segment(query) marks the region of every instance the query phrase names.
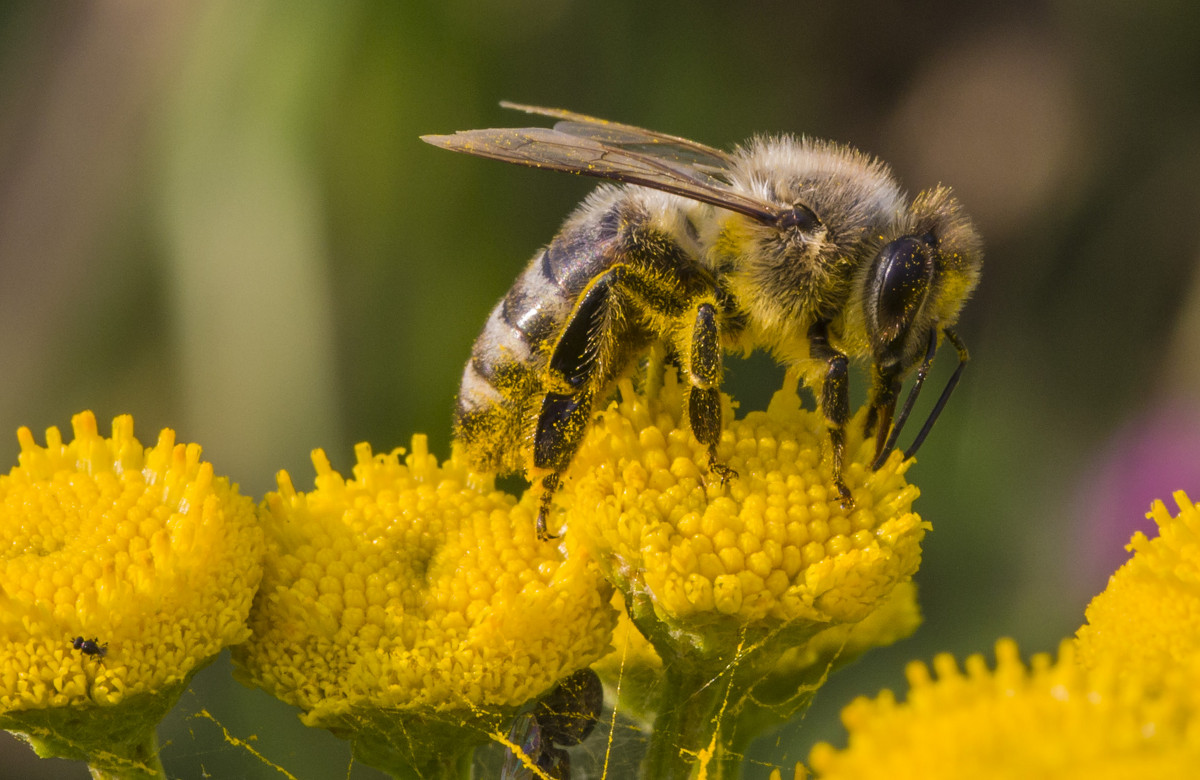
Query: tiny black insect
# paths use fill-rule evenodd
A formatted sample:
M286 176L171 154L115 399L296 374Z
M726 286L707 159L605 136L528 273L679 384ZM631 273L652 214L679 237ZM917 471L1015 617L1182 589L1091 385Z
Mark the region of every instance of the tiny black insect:
M72 643L73 648L82 652L87 655L92 655L102 657L107 654L107 644L101 645L98 638L87 640L81 636L77 636Z

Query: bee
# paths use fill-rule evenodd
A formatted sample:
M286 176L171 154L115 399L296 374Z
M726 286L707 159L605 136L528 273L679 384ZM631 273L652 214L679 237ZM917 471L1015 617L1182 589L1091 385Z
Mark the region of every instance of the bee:
M716 456L722 429L720 390L724 353L764 349L812 388L828 429L832 478L845 506L853 501L842 474L849 409L849 361L866 362L870 381L865 435L876 437L875 469L893 449L943 337L958 350L958 365L906 455L918 449L961 376L969 352L953 330L962 307L978 283L982 261L980 236L949 188L939 185L908 200L885 163L846 145L790 135L756 137L729 153L685 139L563 110L504 103L505 107L558 119L552 127L484 129L421 137L437 147L507 162L611 180L594 191L566 220L553 241L539 251L492 311L464 370L455 413L455 433L476 468L542 478L537 533L545 540L552 497L587 430L593 413L618 379L657 343L682 367L687 422L697 441L708 448L708 470L724 483L737 475ZM915 381L898 415L895 410L903 381L915 371Z
M107 654L107 643L101 645L98 638L88 640L81 636L73 638L72 645L73 648L80 651L86 655L91 655L102 658Z
M535 776L527 764L533 764L542 773L556 780L570 780L570 755L563 747L577 745L589 736L597 723L603 704L603 689L599 677L593 670L585 668L568 676L537 702L533 710L517 715L509 732L508 741L518 749L507 748L501 776L502 780L521 780Z

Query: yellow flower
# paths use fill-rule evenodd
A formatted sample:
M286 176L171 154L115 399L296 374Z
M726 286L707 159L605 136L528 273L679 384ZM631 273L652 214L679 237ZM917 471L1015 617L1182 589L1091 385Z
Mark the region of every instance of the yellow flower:
M1139 531L1128 546L1134 556L1112 576L1106 590L1093 599L1086 612L1088 622L1078 632L1080 658L1088 666L1109 663L1122 670L1122 674L1137 674L1148 678L1161 677L1166 671L1194 661L1200 654L1200 509L1181 491L1173 494L1181 512L1172 518L1162 501L1156 501L1148 515L1159 525L1159 536L1151 540Z
M915 663L908 668L909 688L907 701L899 704L888 690L875 700L860 698L844 709L842 718L850 734L848 747L840 752L825 742L814 747L809 762L820 778L871 778L937 780L944 778L1076 778L1092 780L1107 778L1193 778L1200 763L1200 691L1193 685L1170 686L1158 692L1117 674L1111 665L1088 670L1077 661L1073 642L1062 643L1056 663L1047 654L1035 655L1027 668L1020 660L1015 643L1002 639L996 646L996 669L990 671L981 655L971 656L962 671L948 654L935 658L936 681L925 664Z
M912 631L919 619L911 591L856 637L849 628L875 614L918 569L922 537L929 527L910 508L919 491L903 479L909 464L896 453L876 472L871 469L875 442L861 440L861 416L849 426L844 475L854 506L844 506L821 454L829 438L823 417L801 409L796 377L791 375L766 409L727 423L717 455L738 474L727 486L709 474L707 449L694 439L683 420L684 389L670 370L662 383L637 394L629 380L620 383L621 396L592 428L572 464L561 496L567 536L593 555L608 579L622 592L632 621L663 659L663 680L652 742L644 771L649 777L684 772L690 762L714 777L726 770L753 736L804 707L845 648L855 655L871 643L891 641ZM631 699L635 708L646 709L645 697ZM612 662L603 667L612 683ZM732 418L726 397L725 420Z
M519 500L493 488L492 478L469 472L456 455L441 465L428 453L425 436L415 436L411 453L401 462L402 450L375 456L367 444L357 446L353 480L347 480L332 469L323 452L315 451L316 491L298 494L285 471L278 476L279 491L268 496L264 521L274 545L266 558L264 583L251 617L253 638L234 653L244 679L303 709L303 721L352 738L359 759L399 772L438 773L465 761L474 745L495 737L518 707L607 652L616 616L609 603L612 594L582 551L566 557L560 545L538 541L535 534L536 495Z
M746 625L774 626L801 620L817 626L860 621L918 568L922 538L928 527L910 508L919 491L902 478L907 466L898 454L872 473L873 442L862 442L852 423L845 477L854 499L853 508L844 507L820 457L828 436L821 416L801 410L794 377L773 397L767 412L753 412L728 424L717 454L739 474L725 487L707 473L708 454L681 422L683 390L671 372L664 386L650 399L634 393L630 382L622 383L622 400L603 415L576 456L564 495L570 533L595 554L607 574L624 591L649 595L659 618L672 626L723 624L737 630Z
M19 430L20 465L0 479L0 548L4 549L0 578L0 726L22 733L42 753L94 760L101 750L121 768L121 742L141 743L186 687L191 676L225 647L243 641L249 633L245 620L261 576L262 536L251 502L200 459L200 446L175 443L173 430L163 430L155 447L145 448L134 438L132 417L115 418L111 438L101 438L92 412L73 417L74 440L66 445L56 427L46 431L47 446L39 447L27 427ZM157 763L152 751L135 761Z

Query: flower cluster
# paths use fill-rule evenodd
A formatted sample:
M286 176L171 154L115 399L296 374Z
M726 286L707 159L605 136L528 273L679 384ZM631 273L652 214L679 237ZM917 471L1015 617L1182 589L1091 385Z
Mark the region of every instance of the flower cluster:
M200 666L231 644L238 678L300 708L302 721L351 740L357 759L404 777L461 777L476 745L491 741L520 748L534 764L563 760L557 723L527 709L564 679L590 666L625 681L618 705L655 723L644 771L649 777L677 773L694 763L713 778L736 766L746 743L769 725L805 708L828 673L868 649L906 636L920 622L912 582L927 524L910 510L918 491L903 479L908 465L898 454L873 471L873 444L851 434L845 476L853 503L839 497L822 454L828 440L823 417L801 409L793 376L766 409L729 423L717 455L738 475L726 486L708 477L709 454L688 431L683 412L684 389L671 372L639 394L629 382L587 437L561 487L556 513L566 526L561 541L540 541L534 521L542 495L535 489L518 498L495 488L493 475L473 473L457 451L440 463L416 435L410 449L378 454L361 443L350 479L336 472L322 451L314 451L315 490L300 492L285 471L258 511L200 459L197 445L176 445L169 430L148 450L133 440L131 419L117 418L111 439L100 438L91 415L79 415L70 445L51 428L44 449L22 428L21 465L0 482L8 550L0 588L0 726L23 730L44 754L74 756L129 776L160 777L152 729ZM53 719L74 717L81 706L140 715L102 719L97 727ZM115 757L108 767L94 757L98 751Z
M156 445L145 449L134 437L131 417L115 418L111 438L100 437L94 416L88 411L73 418L74 440L65 444L57 428L47 430L45 447L37 445L27 427L19 430L20 465L0 478L0 671L0 726L21 732L46 753L88 758L100 747L115 753L114 742L142 740L186 686L190 677L226 646L243 641L250 634L245 622L261 573L263 538L251 502L201 460L199 445L176 444L172 430L162 430ZM86 720L63 737L59 727Z

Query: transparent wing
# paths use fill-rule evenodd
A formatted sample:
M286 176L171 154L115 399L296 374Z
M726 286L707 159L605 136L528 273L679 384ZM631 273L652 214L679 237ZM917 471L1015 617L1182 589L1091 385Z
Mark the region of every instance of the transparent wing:
M565 110L502 101L500 106L529 113L550 116L560 120L553 128L567 134L591 139L609 145L642 152L690 167L699 172L710 174L723 181L724 174L733 164L733 157L724 151L683 138Z
M779 219L780 210L772 204L734 191L717 174L727 170L730 159L725 153L681 139L554 109L536 109L537 113L571 117L554 128L503 128L460 131L452 135L425 135L422 140L445 149L530 167L543 168L644 186L679 195L744 214L761 222L772 224Z

